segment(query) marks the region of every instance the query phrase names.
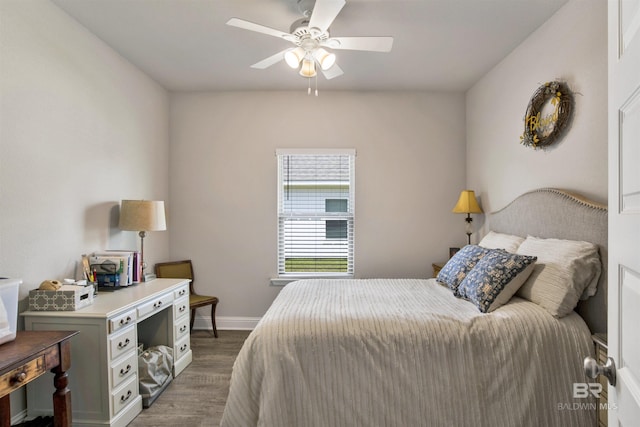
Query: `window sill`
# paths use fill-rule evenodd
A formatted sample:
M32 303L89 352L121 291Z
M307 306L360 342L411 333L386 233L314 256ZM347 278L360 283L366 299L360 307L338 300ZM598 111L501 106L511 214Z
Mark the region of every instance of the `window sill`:
M289 277L285 276L281 277L273 278L270 279L270 286L284 286L290 283L298 280L311 279L352 279L355 277L352 275L328 275L324 276L305 276Z

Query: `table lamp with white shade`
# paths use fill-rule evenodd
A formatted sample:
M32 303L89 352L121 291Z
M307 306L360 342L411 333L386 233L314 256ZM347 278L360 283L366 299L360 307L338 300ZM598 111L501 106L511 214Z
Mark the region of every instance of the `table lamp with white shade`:
M134 200L122 200L120 210L119 228L123 230L134 231L138 231L141 241L141 267L142 269L141 280L144 280L144 272L146 265L144 258L144 240L147 231L161 231L166 230L166 225L164 201Z

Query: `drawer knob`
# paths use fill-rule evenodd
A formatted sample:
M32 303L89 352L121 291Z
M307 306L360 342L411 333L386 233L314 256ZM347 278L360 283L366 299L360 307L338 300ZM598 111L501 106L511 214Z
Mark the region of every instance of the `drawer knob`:
M131 320L132 320L130 316L126 316L128 317L125 319L121 319L119 323L120 323L121 327L123 325L125 325L131 322Z
M183 325L179 330L180 333L182 333L186 331L187 327L186 325Z
M128 346L130 342L131 341L127 338L124 342L119 342L118 345L118 349L122 349Z
M179 312L181 312L181 313L185 311L186 310L186 306L182 305L184 306L182 306L179 308Z
M159 301L153 304L154 309L155 308L157 308L161 307L162 303L162 301Z
M123 376L129 373L132 367L129 363L126 368L120 370L120 375Z
M22 371L14 376L13 378L13 382L17 383L21 383L25 381L27 379L27 375L26 372Z

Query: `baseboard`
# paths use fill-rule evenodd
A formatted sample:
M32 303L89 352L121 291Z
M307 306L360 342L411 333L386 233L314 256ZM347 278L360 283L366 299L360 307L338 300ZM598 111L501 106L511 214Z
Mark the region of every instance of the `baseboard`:
M11 425L16 425L22 423L26 420L27 416L27 409L23 409L12 417L11 418Z
M259 321L260 317L221 316L216 316L216 324L218 330L253 330ZM210 317L206 316L198 316L196 313L193 330L212 330L212 325Z

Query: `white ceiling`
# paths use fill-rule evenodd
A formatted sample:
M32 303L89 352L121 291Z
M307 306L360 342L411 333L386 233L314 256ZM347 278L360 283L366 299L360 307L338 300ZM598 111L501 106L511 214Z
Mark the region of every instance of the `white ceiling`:
M296 0L51 0L119 53L169 90L183 91L222 90L306 90L307 81L282 62L264 70L252 69L250 65L288 47L289 41L224 25L229 18L237 17L287 32L292 22L301 17ZM394 44L391 53L336 51L337 62L344 72L342 76L329 80L317 77L320 90L466 90L494 66L563 5L568 0L347 0L346 4L330 28L331 36L394 36Z

